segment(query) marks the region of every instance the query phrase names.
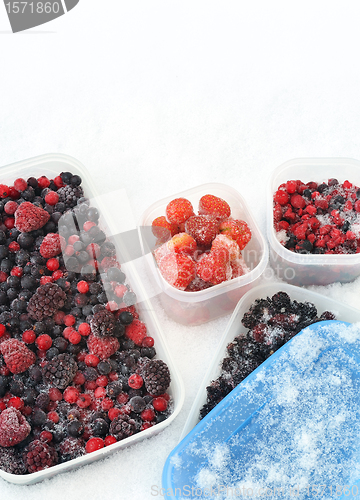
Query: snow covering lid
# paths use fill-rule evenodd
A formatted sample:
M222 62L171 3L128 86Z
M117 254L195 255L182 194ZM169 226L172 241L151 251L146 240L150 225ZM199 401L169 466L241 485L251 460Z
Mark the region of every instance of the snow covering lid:
M272 498L285 498L310 499L317 495L327 498L346 498L360 494L360 323L353 324L337 321L324 321L312 325L303 330L263 363L214 408L170 453L163 470L163 493L168 498L221 498L268 496Z

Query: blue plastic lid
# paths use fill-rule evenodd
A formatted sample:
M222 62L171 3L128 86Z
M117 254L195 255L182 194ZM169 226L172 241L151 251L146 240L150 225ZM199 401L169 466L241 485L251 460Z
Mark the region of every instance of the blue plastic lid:
M243 497L258 497L312 499L318 497L326 499L352 498L360 495L360 325L336 321L326 321L310 325L272 355L229 394L184 438L170 454L164 466L162 494L167 498L210 498L223 499Z

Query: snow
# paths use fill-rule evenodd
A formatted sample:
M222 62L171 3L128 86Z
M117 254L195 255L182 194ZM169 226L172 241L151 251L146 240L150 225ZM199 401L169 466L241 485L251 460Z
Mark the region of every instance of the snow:
M360 123L359 72L356 63L360 37L358 26L360 8L357 2L311 2L259 1L200 2L155 0L134 2L82 0L70 13L27 33L11 34L5 10L0 11L1 77L0 164L4 165L48 152L60 152L74 156L86 166L99 190L105 193L125 188L136 221L154 201L205 182L222 182L238 190L244 197L262 232L266 236L266 182L272 170L293 157L350 157L359 159L358 136ZM0 480L1 495L8 500L85 499L149 500L160 497L162 469L167 456L176 445L195 396L229 319L229 315L204 325L189 328L172 322L156 300L154 307L186 389L185 404L178 418L160 434L103 460L32 486L16 486ZM340 302L359 308L360 278L352 283L310 288ZM278 471L264 459L261 466L274 479ZM310 434L299 434L299 444L311 438ZM346 414L338 413L336 422L340 425ZM290 400L295 396L288 387Z

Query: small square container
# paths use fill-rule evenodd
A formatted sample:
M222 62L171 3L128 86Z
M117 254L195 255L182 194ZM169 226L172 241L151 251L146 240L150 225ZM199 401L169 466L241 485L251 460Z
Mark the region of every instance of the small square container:
M332 254L328 255L322 254L302 254L293 252L284 247L277 238L273 220L273 196L280 185L290 180L300 180L305 183L312 181L317 182L326 182L331 178L336 178L341 183L346 180L360 187L360 162L354 159L342 158L300 158L288 161L276 168L272 174L268 184L267 205L267 233L270 246L270 263L278 277L294 285L304 286L313 285L325 285L335 282L351 282L360 275L360 254Z
M170 416L162 422L116 443L80 457L31 474L23 475L10 474L0 469L0 477L12 483L26 485L35 483L54 476L59 473L72 470L80 466L94 462L133 444L159 433L173 421L180 412L184 399L184 387L167 347L157 318L150 304L140 279L131 262L126 262L126 271L127 281L132 289L141 300L136 305L141 320L145 322L148 332L154 339L157 354L157 358L161 359L168 365L171 376L171 383L168 392L173 401L173 410ZM69 171L81 177L85 196L91 199L93 206L98 206L100 213L100 226L115 245L119 262L123 262L127 253L117 227L118 221L113 207L107 205L97 191L88 173L83 165L72 157L60 154L46 154L0 168L0 182L12 184L16 178L22 177L26 179L32 176L37 178L43 175L53 178L63 172Z
M207 183L167 197L151 205L142 216L139 226L140 237L143 255L146 259L147 267L150 277L155 284L159 293L162 306L171 319L177 322L188 326L201 324L232 312L240 298L249 290L257 284L266 267L268 260L268 249L267 244L243 198L236 190L226 185L218 183ZM170 201L176 198L183 197L191 202L196 213L200 198L206 194L210 194L221 198L229 204L231 209L231 216L236 219L244 220L250 227L252 234L251 240L242 252L245 261L250 270L247 274L224 282L204 290L193 292L179 290L167 283L160 273L152 253L156 244L156 239L152 233L151 228L152 221L159 216L164 216L166 207Z
M326 311L330 311L335 314L337 320L352 323L356 323L360 321L360 310L350 307L317 293L288 284L283 283L281 284L266 284L255 287L244 295L236 307L231 317L227 327L220 341L216 354L210 363L190 411L179 441L180 441L198 424L200 411L203 406L206 402L206 387L210 385L212 381L217 379L221 373L221 363L223 359L227 354L226 346L238 335L245 334L248 330L242 325L241 321L244 315L249 309L256 299L265 299L272 296L280 291L286 292L290 297L292 301L295 300L302 302L306 301L313 303L316 307L319 315Z

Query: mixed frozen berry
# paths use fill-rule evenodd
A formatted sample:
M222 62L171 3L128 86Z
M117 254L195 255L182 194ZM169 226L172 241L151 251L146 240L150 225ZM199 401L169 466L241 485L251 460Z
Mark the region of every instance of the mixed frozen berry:
M360 189L347 180L342 183L333 178L321 183L313 182L304 183L299 180L290 180L280 185L273 197L273 221L278 240L290 251L307 254L352 254L360 252Z
M319 315L316 306L309 302L299 302L291 299L287 293L280 291L271 297L256 300L242 318L242 324L249 331L234 338L232 342L227 345L227 355L222 359L220 376L207 387L207 400L200 411L200 418L204 417L227 395L266 359L303 329L314 323L325 320L332 320L336 318L332 312L326 311Z
M166 208L166 216L161 216L152 221L152 230L154 235L158 240L154 255L160 272L166 281L179 290L194 291L199 291L243 275L249 271L241 252L251 239L251 230L245 221L232 218L230 205L224 199L208 194L199 199L198 212L196 216L191 202L184 198L176 198L169 203Z
M154 341L137 311L136 298L117 259L115 247L99 226L100 213L84 196L80 177L64 171L52 180L44 176L38 178L16 179L13 186L0 185L0 468L14 474L32 473L95 451L148 428L166 419L172 410L172 401L166 392L170 384L170 374L166 363L157 359Z

